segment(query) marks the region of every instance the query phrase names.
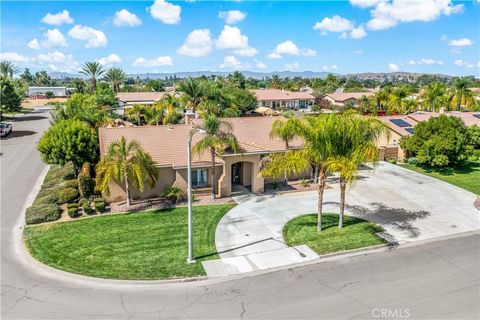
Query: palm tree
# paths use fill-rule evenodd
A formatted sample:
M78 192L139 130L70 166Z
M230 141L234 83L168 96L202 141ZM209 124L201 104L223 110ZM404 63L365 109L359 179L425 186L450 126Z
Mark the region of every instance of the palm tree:
M287 152L290 148L289 143L294 139L297 134L296 127L297 120L291 117L284 120L277 119L272 123L272 127L270 131L270 139L279 138L285 143L285 148ZM287 171L285 171L284 176L285 181L285 185L288 185L288 178Z
M96 62L86 62L82 68L83 69L79 72L89 77L92 83L92 89L95 93L97 86L97 78L98 78L105 72L101 64L100 63L95 61Z
M434 111L438 110L446 105L446 86L442 83L431 83L425 87L422 93L421 92L421 97L426 108L430 111Z
M211 157L211 194L213 200L215 197L215 161L216 153L222 154L227 148L235 152L239 151L240 147L236 138L232 132L232 127L230 123L217 117L214 115L206 115L201 125L195 125L191 132L200 131L204 132L204 137L196 143L193 149L194 153L202 153L209 150Z
M141 117L142 115L145 111L145 107L144 105L136 104L125 110L126 115L131 119L134 118L138 126L142 125L141 124Z
M319 117L305 117L297 121L297 132L299 137L303 139L304 143L304 147L299 150L294 150L281 154L271 155L271 160L261 171L262 175L268 177L277 177L282 175L286 170L288 174L299 174L313 167L318 173L317 188L318 196L317 211L318 215L317 222L317 229L320 233L322 228L323 196L329 171L329 162L334 154L333 142L337 136L336 128L339 122L339 116L335 114L326 114Z
M144 113L145 121L150 125L158 125L162 124L165 116L166 111L164 107L161 105L153 105L153 106L146 108L145 109L145 115Z
M20 69L15 66L12 62L7 60L2 60L4 61L0 61L0 74L2 77L9 78L7 77L13 78L14 75L20 71Z
M115 181L125 184L127 203L129 207L131 204L131 185L143 193L145 183L148 183L152 189L155 185L157 180L158 174L155 164L150 155L144 151L138 142L134 140L127 142L126 138L122 137L121 139L110 144L107 153L103 155L96 167L96 183L99 190L109 192L108 186L110 182Z
M393 90L391 95L389 97L389 101L387 106L387 110L389 114L396 112L402 114L404 114L404 103L407 98L409 94L408 90L404 87L403 86L399 86Z
M450 92L449 98L450 104L452 108L456 108L457 111L460 111L462 107L469 109L475 106L476 102L474 93L468 88L469 82L467 79L463 78L456 79Z
M275 89L277 89L281 88L282 82L282 80L279 75L273 75L270 81L270 86Z
M207 93L205 81L198 79L193 78L189 78L181 82L179 86L178 90L184 93L183 97L185 100L187 107L194 113L202 101L205 97Z
M125 82L127 77L126 76L125 72L120 68L109 68L105 74L105 79L110 82L111 82L114 92L119 92L120 90L120 85L124 83Z
M346 185L352 185L358 178L358 166L365 162L376 162L378 159L378 150L375 142L381 134L387 134L388 130L382 122L373 117L367 117L361 116L353 112L350 112L340 116L337 126L337 134L333 140L334 155L328 165L330 171L339 173L340 199L339 228L343 228L343 222L345 203Z

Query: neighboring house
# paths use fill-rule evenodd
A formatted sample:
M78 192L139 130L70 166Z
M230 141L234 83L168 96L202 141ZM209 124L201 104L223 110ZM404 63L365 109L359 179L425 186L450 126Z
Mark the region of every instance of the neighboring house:
M339 108L343 108L346 106L350 105L356 108L359 106L359 102L361 98L365 96L368 97L375 95L373 92L352 92L350 93L336 93L326 94L321 97L321 103L323 107L331 106Z
M282 109L310 109L313 105L315 101L315 97L307 92L293 92L280 89L260 89L256 90L251 90L257 100L257 106L270 108L275 110Z
M175 92L120 92L116 94L119 103L119 107L115 109L115 112L120 115L124 115L124 110L136 104L151 105L159 101L167 94L175 94Z
M227 152L216 157L216 168L215 183L218 197L227 196L231 194L233 184L240 184L248 188L255 193L264 192L264 184L275 181L265 179L260 175L260 162L263 157L276 152L285 152L285 143L279 139L270 139L269 134L273 121L279 117L243 117L227 119L232 125L234 133L242 149L241 153L235 153ZM157 165L159 174L156 186L152 189L147 187L141 195L138 191L133 191L134 198L158 197L166 187L174 185L186 191L187 187L187 141L193 125L177 125L104 128L99 128L100 153L104 154L112 142L118 140L123 136L128 140L135 140L139 142L144 150L149 153ZM194 154L192 158L192 177L194 191L198 193L211 191L210 172L210 154L207 152L200 155ZM126 198L124 187L114 183L110 183L110 201L118 201ZM290 143L291 148L301 148L302 142L298 139ZM202 134L194 134L192 146L202 138ZM309 176L311 172L307 172L300 177ZM284 181L280 177L277 181Z
M43 98L47 95L47 91L52 93L54 97L65 97L69 95L70 95L71 89L69 89L65 87L29 87L28 90L28 96L31 98Z

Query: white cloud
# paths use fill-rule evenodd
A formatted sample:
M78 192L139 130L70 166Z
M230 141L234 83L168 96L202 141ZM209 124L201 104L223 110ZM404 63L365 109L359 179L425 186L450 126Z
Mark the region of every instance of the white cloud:
M300 66L298 62L295 62L291 64L285 64L285 70L288 71L295 71L299 70Z
M389 70L393 72L396 72L400 70L399 66L397 64L393 63L389 63L388 66Z
M86 48L106 47L107 43L107 39L105 35L102 31L91 28L91 27L79 25L75 25L68 33L70 37L81 40L87 40Z
M41 22L52 25L57 26L59 26L63 24L71 24L75 21L70 17L69 11L67 10L63 10L63 11L56 14L47 13L41 20Z
M68 45L65 38L61 32L56 28L48 30L47 31L46 33L44 33L45 40L41 42L42 46L46 48L60 47L64 47Z
M459 39L454 39L450 41L449 41L448 45L451 46L457 46L455 47L464 46L469 46L473 44L473 41L468 38L461 38Z
M315 30L320 30L323 35L327 34L327 32L344 32L352 30L354 26L353 22L349 20L338 15L336 15L330 18L328 17L324 18L322 21L316 23L313 28Z
M367 34L363 26L359 26L359 27L354 28L350 31L349 36L350 38L355 39L359 39L364 38Z
M218 66L222 69L229 69L238 70L245 69L246 67L244 64L239 61L236 57L231 55L228 55L224 57L223 63Z
M454 61L454 64L461 67L469 68L473 68L474 66L475 65L471 63L463 60L461 59L459 59Z
M225 23L228 24L232 25L244 20L246 16L246 14L238 10L232 10L228 11L223 11L219 12L218 17L225 20Z
M242 34L240 29L236 27L225 25L223 29L215 43L217 48L227 50L232 50L234 54L242 56L247 56L251 57L256 55L258 52L258 50L249 46L248 40L247 36Z
M135 67L139 67L146 68L153 67L168 66L172 66L173 64L172 60L170 56L161 56L155 59L146 59L143 57L138 58L133 64L132 66Z
M47 64L51 71L68 72L74 72L78 71L80 67L78 62L75 60L71 54L67 55L58 51L48 52L49 53L40 54L36 56L35 60L41 64Z
M365 53L364 52L364 51L360 49L361 50L357 50L353 51L353 54L358 55Z
M114 17L113 24L116 26L126 26L133 27L141 25L142 23L141 19L139 19L137 15L129 12L128 10L124 9L121 10L116 12Z
M289 55L309 57L313 57L317 54L315 50L309 48L305 48L301 49L292 41L291 40L287 40L277 45L274 50L267 55L268 58L273 59L280 59L285 55Z
M322 70L327 71L333 71L338 70L338 66L334 64L329 66L327 65L322 66Z
M166 24L176 24L180 22L181 18L180 16L181 12L181 8L180 6L169 3L164 0L155 0L154 4L150 7L146 9L150 11L151 16L155 19L159 20Z
M371 20L367 22L368 29L377 30L387 29L395 26L399 23L404 23L418 21L431 21L436 19L443 15L449 15L462 12L464 6L463 4L453 5L450 0L410 0L406 1L402 0L393 0L389 1L380 1L371 12Z
M36 38L32 39L32 40L28 42L27 46L32 49L37 50L41 49L40 48L40 44L39 41Z
M267 67L267 65L259 60L255 59L255 66L260 69L266 69Z
M350 2L353 6L357 6L361 8L365 8L372 7L378 4L380 2L385 0L350 0Z
M441 60L437 60L429 58L423 58L419 60L410 60L409 59L408 64L413 65L442 65L445 63Z
M99 59L98 58L98 62L103 65L112 64L118 64L122 63L122 59L116 54L111 54L107 56Z
M184 44L177 50L177 53L183 55L187 56L196 57L204 56L210 53L212 49L213 43L211 37L210 30L206 29L196 29L191 32L187 37Z
M21 55L17 53L13 52L4 52L0 53L0 60L7 60L16 63L23 63L30 62L32 59L30 57Z

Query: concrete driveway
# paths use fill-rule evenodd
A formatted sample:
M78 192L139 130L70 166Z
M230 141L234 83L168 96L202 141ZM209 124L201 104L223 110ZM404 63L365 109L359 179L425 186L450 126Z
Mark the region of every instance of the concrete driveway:
M381 225L386 231L386 236L390 242L402 243L423 240L480 229L480 212L472 206L476 196L469 192L439 180L407 170L402 167L383 162L374 168L364 168L361 173L361 178L354 187L347 191L346 214L360 217ZM206 262L207 274L210 269L212 275L222 275L226 273L246 272L261 269L274 257L278 258L280 265L303 262L318 257L307 247L289 249L283 241L282 230L285 224L294 217L304 214L316 212L317 200L317 192L305 192L273 196L255 197L239 204L224 216L217 228L215 239L217 249L223 261L230 266L226 268L217 264L222 261ZM339 191L338 184L333 181L324 196L324 212L338 212ZM304 254L296 254L292 251L299 251ZM277 266L271 263L267 267Z

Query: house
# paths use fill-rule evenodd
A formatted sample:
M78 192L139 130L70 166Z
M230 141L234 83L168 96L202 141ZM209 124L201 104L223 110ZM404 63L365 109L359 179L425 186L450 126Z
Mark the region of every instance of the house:
M321 105L325 107L331 106L338 108L343 108L349 105L358 109L360 100L363 97L370 97L375 94L372 92L354 92L346 93L342 93L336 93L326 94L321 97Z
M53 95L53 97L65 97L69 95L70 95L71 90L66 88L67 87L33 87L33 86L28 88L28 96L31 98L45 98L48 92L51 92Z
M243 185L255 193L260 193L264 191L264 184L284 179L272 180L263 178L260 174L260 162L264 156L277 152L285 152L285 143L279 139L270 139L269 134L273 121L280 117L243 117L226 119L232 124L233 131L241 147L241 153L227 152L216 157L214 182L219 197L231 195L232 185L237 184ZM143 193L133 191L133 198L139 198L158 197L168 186L175 186L187 191L187 141L193 125L180 124L178 125L99 128L100 153L104 154L111 143L124 137L129 141L134 140L138 141L144 150L150 154L158 168L158 178L156 186L152 189L146 187ZM210 153L201 154L192 154L192 178L194 193L211 192L211 181L210 177L211 163ZM124 187L115 183L111 183L109 201L118 201L126 198ZM289 144L292 149L302 147L302 140L296 139ZM194 134L192 146L202 138L201 134ZM301 177L310 176L310 172L305 172Z
M294 92L288 91L281 89L260 89L256 90L251 90L257 100L257 106L270 108L275 110L282 109L295 109L293 110L302 109L310 109L313 105L315 101L315 97L307 92Z
M119 107L124 108L129 107L138 104L150 105L155 103L162 99L167 92L120 92L116 94L116 96L119 102Z

